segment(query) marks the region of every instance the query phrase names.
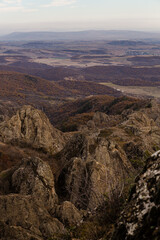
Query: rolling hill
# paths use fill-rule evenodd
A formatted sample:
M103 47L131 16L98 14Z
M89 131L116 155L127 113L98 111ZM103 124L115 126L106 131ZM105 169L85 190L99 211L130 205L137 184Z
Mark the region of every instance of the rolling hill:
M9 72L1 71L0 74L0 86L1 84L0 92L0 96L3 97L13 98L19 96L25 97L27 95L47 95L62 96L66 95L65 89L64 88L57 85L56 83L52 82L52 83L46 80L36 77L24 74L13 72Z

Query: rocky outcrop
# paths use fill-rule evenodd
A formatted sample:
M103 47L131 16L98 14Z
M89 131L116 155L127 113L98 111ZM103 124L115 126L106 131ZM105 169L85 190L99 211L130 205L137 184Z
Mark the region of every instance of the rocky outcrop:
M150 108L148 108L142 109L142 113L143 111L149 118L153 119L157 126L160 127L160 111L159 102L157 100L153 99L149 104L150 104Z
M97 120L92 120L87 123L87 127L81 129L87 131L88 134L92 132L92 134L100 134L97 136L101 137L106 138L113 142L122 147L126 154L128 159L130 160L135 169L141 169L144 165L147 158L155 151L159 149L160 141L160 134L158 108L153 106L152 108L146 108L139 111L124 111L121 117L117 120L117 116L108 116L103 113L95 113L93 119Z
M48 119L45 114L41 111L34 108L30 106L24 106L19 110L18 110L16 114L7 121L4 122L0 124L0 141L7 143L16 144L22 146L29 146L29 147L37 149L42 150L49 153L55 153L59 151L64 147L65 141L62 133L51 125Z
M31 195L36 201L40 201L43 204L45 204L45 207L49 210L57 203L58 199L57 195L55 192L54 184L54 180L52 172L48 164L40 159L38 158L26 158L28 159L23 159L21 163L18 168L19 169L16 169L12 175L11 182L12 188L14 192L19 194L26 195Z
M157 155L157 160L154 155L152 158L150 158L141 175L137 178L135 187L133 188L131 193L130 200L125 209L121 214L121 216L117 224L116 229L113 235L112 240L120 240L124 239L127 240L146 239L155 240L159 239L160 233L160 159Z
M80 224L82 221L82 214L80 214L80 213L76 207L70 202L68 201L63 202L61 205L60 205L56 207L56 217L61 220L61 222L65 224L65 225L69 225L72 226Z
M69 199L77 208L81 208L93 210L103 202L105 193L109 198L116 189L118 195L119 195L124 186L126 179L128 179L132 173L137 174L143 167L147 158L157 149L160 143L160 129L154 121L153 116L148 109L143 109L140 111L134 111L125 112L118 122L117 116L112 117L100 112L95 113L92 120L89 121L85 126L81 128L81 133L75 135L58 155L58 162L61 163L60 172L58 179L57 189L59 189L64 198ZM117 125L113 122L117 120Z
M58 185L57 189L61 189L61 194L66 197L67 196L72 203L77 207L92 210L102 204L104 200L104 194L109 194L116 188L118 193L122 189L126 178L132 173L133 169L129 161L127 160L126 155L122 148L115 143L106 139L107 138L96 137L92 135L90 136L86 136L83 134L76 134L69 142L64 149L59 155L59 161L61 161L63 167L60 175L58 179Z
M135 112L131 114L126 118L129 118L118 126L125 131L121 134L121 139L123 139L124 145L124 149L126 153L128 158L133 162L133 164L137 162L137 161L141 162L145 164L145 161L149 156L151 154L155 151L159 149L160 141L160 129L159 127L153 119L148 116L147 112L144 111L140 112Z
M143 133L148 133L156 128L156 124L155 124L153 119L149 118L145 113L141 112L135 112L128 116L128 120L123 122L122 125L123 126L126 128L130 129L135 135L139 135Z
M122 117L118 115L108 115L104 113L100 112L95 112L97 113L94 113L92 121L95 123L96 127L102 128L103 127L110 127L116 125L121 121L122 121Z
M91 120L90 120L85 124L87 125L80 125L78 129L80 129L78 130L82 132L91 131L96 131L97 129L101 129L106 127L106 128L115 126L123 120L122 116L116 115L108 115L102 112L95 112Z
M0 225L1 229L0 234L0 239L11 239L22 240L31 239L31 237L35 237L32 239L40 239L49 238L53 237L55 233L63 233L65 232L63 224L59 222L56 218L51 217L48 212L40 203L33 200L31 196L27 196L15 194L9 194L11 195L0 196L0 213L1 211L0 220Z
M53 175L49 166L49 165L38 158L29 158L27 159L23 159L22 163L15 167L9 170L0 173L0 186L1 191L0 202L0 239L14 239L18 240L35 239L44 239L51 238L57 233L66 233L63 224L50 212L55 212L56 206L58 202L57 194L55 192ZM4 193L2 185L8 186L8 192L6 191L7 187L4 188L5 192Z
M52 127L48 119L41 111L37 110L30 106L25 106L6 122L0 123L0 141L7 143L6 148L10 144L15 148L14 144L18 144L18 150L22 155L29 150L32 155L45 156L49 162L50 166L39 158L35 157L26 157L19 163L21 158L16 161L20 164L0 173L0 239L7 240L14 239L18 240L45 239L54 239L55 234L62 234L66 232L65 227L72 228L73 225L78 225L83 222L86 217L94 217L103 208L103 204L106 199L111 203L114 196L118 200L122 193L126 182L130 180L130 176L138 173L139 169L143 166L148 156L156 150L160 143L160 131L157 124L159 120L151 110L132 112L126 113L117 120L117 116L110 116L99 112L95 113L92 120L91 120L75 134L68 132L68 142L64 138L64 134ZM153 226L154 231L150 230L146 231L151 236L157 236L159 207L159 161L157 152L152 158L145 169L142 175L137 180L137 186L132 191L131 199L127 207L122 214L122 217L117 224L116 230L113 236L113 240L117 239L143 239L141 234L144 229L149 229L149 225ZM33 150L19 147L26 146L34 148ZM156 216L156 225L154 225L153 214ZM0 159L3 152L0 152Z

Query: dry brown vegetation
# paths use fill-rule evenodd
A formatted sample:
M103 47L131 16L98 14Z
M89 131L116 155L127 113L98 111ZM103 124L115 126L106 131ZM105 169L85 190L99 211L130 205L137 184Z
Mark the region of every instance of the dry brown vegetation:
M101 66L94 66L96 67L92 67L84 69L83 72L84 76L87 81L106 82L110 82L114 83L118 85L135 86L160 86L160 68L158 67L153 68L155 67L150 68L142 67L140 68L128 66L105 66L107 67Z
M57 84L49 82L49 81L36 77L14 72L7 72L1 71L0 74L0 84L1 86L0 91L0 95L3 96L9 97L14 96L20 96L23 98L27 94L36 94L55 95L60 95L64 96L65 92L64 88L57 85Z
M91 84L87 82L83 82L77 83L79 82L65 81L61 81L60 84L53 82L51 82L41 78L25 74L21 74L21 73L1 71L0 74L0 95L1 97L5 97L9 99L18 98L23 99L25 103L25 99L27 95L33 98L37 96L35 95L40 95L42 98L46 96L58 97L58 98L81 96L85 96L93 94L93 95L98 94L109 94L117 96L121 94L117 91L109 87L100 85L95 83Z
M91 95L103 95L105 94L113 96L118 96L122 95L121 93L114 89L109 87L106 88L106 85L105 87L96 83L94 83L83 81L76 81L64 80L62 81L58 81L58 85L62 86L64 88L70 90L75 91L79 94L86 96Z
M99 111L110 115L114 115L121 114L125 110L129 109L129 111L134 110L139 110L139 109L148 105L148 101L146 100L139 99L130 97L120 97L116 98L111 96L101 95L103 96L97 96L89 97L82 99L77 99L79 100L69 102L59 106L51 113L50 111L50 116L49 116L52 123L57 127L64 131L76 131L80 125L86 124L89 120L91 120L95 112ZM47 113L47 108L45 110Z

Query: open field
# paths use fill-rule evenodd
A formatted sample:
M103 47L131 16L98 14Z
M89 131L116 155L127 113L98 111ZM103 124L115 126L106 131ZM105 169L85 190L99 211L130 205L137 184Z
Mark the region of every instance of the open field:
M134 41L128 40L106 40L82 41L18 41L0 42L0 71L11 72L11 78L4 83L4 74L1 80L1 97L6 97L11 95L16 96L16 99L22 97L24 102L28 101L36 102L36 105L41 100L45 105L50 104L64 102L64 100L75 99L92 95L103 95L107 94L111 96L129 95L160 98L160 41L145 40L141 41L135 40ZM36 80L38 84L35 87L34 92L29 87L28 80L25 76L32 75L30 78L38 77L42 80ZM25 75L16 75L16 71ZM5 90L3 92L2 85Z
M140 96L144 96L158 98L160 99L160 87L149 87L143 86L145 87L137 86L122 86L111 83L99 83L101 84L112 88L123 93L124 94L129 95Z
M149 66L160 65L160 42L136 41L106 41L103 40L99 41L34 41L28 42L24 41L20 42L0 42L0 64L7 65L16 65L20 60L25 66L25 62L29 62L42 63L51 66L83 67L100 65L105 66L133 66L137 67L142 66Z

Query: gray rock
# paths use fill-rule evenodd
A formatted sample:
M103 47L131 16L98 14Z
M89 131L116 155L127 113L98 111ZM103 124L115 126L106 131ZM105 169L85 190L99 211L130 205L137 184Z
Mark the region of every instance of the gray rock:
M34 201L31 196L26 196L15 194L9 194L11 195L0 196L0 213L1 211L0 220L0 228L1 226L0 237L3 239L8 240L10 235L14 240L15 235L12 234L17 234L16 240L22 240L31 239L28 237L34 236L38 239L42 239L51 237L56 233L63 233L65 232L63 224L58 221L58 220L51 217L48 212L44 207L44 206L39 203Z
M104 200L104 194L111 195L113 189L117 189L117 191L121 191L123 187L125 180L133 170L131 163L127 159L125 152L115 143L108 140L104 138L98 138L91 136L87 136L80 134L73 137L62 152L59 160L64 162L63 166L64 166L59 177L59 189L60 187L63 194L65 188L66 196L70 195L69 196L69 200L78 208L88 209L92 210L102 204ZM78 143L79 145L78 150L77 149Z
M117 223L112 239L113 240L118 240L123 239L127 240L134 239L146 239L155 240L159 239L160 233L160 187L160 158L154 159L150 158L147 163L142 173L137 179L135 187L132 189L130 199L126 207L121 214L121 216Z
M57 203L58 199L56 192L55 193L54 180L53 175L49 165L45 162L38 158L26 158L28 159L23 159L17 170L13 173L12 178L12 188L13 186L15 192L24 195L30 195L38 201L41 201L43 205L44 204L47 209L49 209L53 208L56 203Z
M66 201L61 204L62 205L57 206L56 210L56 214L57 218L61 220L61 222L65 224L66 225L70 225L70 226L78 224L82 221L82 217L79 211L71 202L67 201Z
M66 232L63 225L60 221L50 214L51 210L55 209L58 202L58 198L55 192L53 175L49 165L45 162L38 158L28 158L22 160L21 164L20 164L12 169L5 171L0 174L1 184L2 184L8 181L9 187L7 192L0 196L0 238L5 240L12 239L20 240L33 239L31 238L39 240L45 238L52 238L56 234L62 234Z
M60 151L63 147L65 143L65 141L62 133L58 130L53 127L49 121L46 115L41 111L34 108L30 106L23 106L16 114L7 121L1 123L0 126L0 139L2 142L16 144L22 146L29 146L33 148L42 150L46 152L53 153Z

